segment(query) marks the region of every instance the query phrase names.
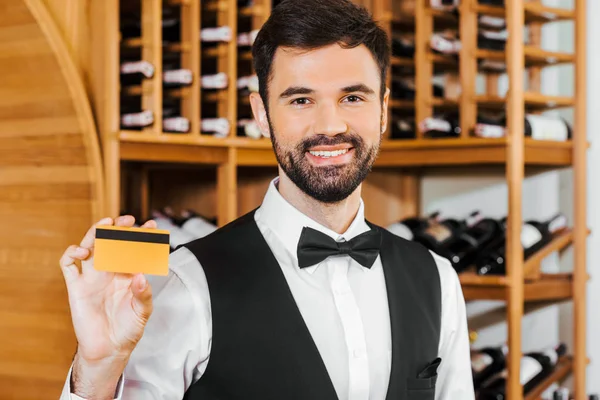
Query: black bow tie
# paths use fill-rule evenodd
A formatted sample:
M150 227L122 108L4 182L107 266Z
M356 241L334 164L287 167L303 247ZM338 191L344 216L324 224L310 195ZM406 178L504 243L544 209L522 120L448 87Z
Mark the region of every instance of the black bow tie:
M298 245L297 252L299 263L299 267L303 268L318 264L330 256L339 255L348 255L366 268L371 268L375 261L380 251L382 237L380 232L376 227L346 242L337 242L329 236L317 230L305 226L302 231Z

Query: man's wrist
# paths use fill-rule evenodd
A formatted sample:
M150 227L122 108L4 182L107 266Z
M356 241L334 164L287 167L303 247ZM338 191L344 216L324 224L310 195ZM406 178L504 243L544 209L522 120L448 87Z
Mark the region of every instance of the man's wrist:
M74 360L71 376L71 393L86 399L111 400L115 398L120 380L128 361L128 358L115 358L108 360L89 362L76 354Z

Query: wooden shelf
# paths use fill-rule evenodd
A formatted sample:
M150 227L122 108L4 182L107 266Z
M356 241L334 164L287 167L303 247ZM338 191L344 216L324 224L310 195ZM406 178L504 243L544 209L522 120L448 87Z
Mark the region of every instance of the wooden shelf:
M573 282L571 274L542 274L539 280L524 283L524 302L547 301L560 301L571 299L573 294ZM459 275L461 282L464 295L466 301L479 300L499 300L503 301L507 299L509 282L507 278L502 276L496 277L474 277L469 273L464 273Z
M573 63L575 58L573 54L546 51L532 46L524 46L525 67L535 67L557 65L567 63ZM485 50L479 49L475 52L478 59L485 59L497 61L506 61L506 52L502 51Z
M545 390L549 388L553 383L562 381L572 372L573 368L573 362L571 357L567 356L564 356L559 359L555 368L551 375L549 376L533 389L524 397L524 400L538 400Z
M559 8L547 7L540 3L530 2L528 3L524 3L525 19L525 24L536 23L546 23L558 21L574 20L575 14L573 10ZM485 5L475 4L475 10L478 14L482 14L504 18L506 14L506 10L504 8Z
M458 107L458 101L453 99L433 98L430 102L431 106L441 109L452 109ZM391 108L396 109L402 109L411 110L415 108L415 104L414 100L396 100L392 99L389 104Z
M470 137L451 139L444 138L434 139L388 140L383 143L381 152L375 165L390 167L416 167L462 165L504 165L506 161L508 138L491 139ZM570 166L573 160L572 153L572 142L538 141L526 137L524 146L525 164L531 165L562 167Z
M526 92L524 95L524 101L526 110L530 112L542 111L546 111L554 109L573 107L574 105L574 100L572 97L562 96L549 96L536 93ZM476 97L476 101L479 107L487 109L498 110L502 110L506 108L507 104L507 98L498 96L478 95Z

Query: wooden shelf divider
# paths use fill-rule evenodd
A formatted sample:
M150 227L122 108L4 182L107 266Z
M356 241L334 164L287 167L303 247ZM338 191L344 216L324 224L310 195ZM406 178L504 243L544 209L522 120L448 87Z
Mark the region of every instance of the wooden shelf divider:
M554 383L558 383L563 381L573 370L573 362L571 357L567 356L564 356L559 359L555 368L553 372L545 379L525 396L524 400L538 400L543 393Z

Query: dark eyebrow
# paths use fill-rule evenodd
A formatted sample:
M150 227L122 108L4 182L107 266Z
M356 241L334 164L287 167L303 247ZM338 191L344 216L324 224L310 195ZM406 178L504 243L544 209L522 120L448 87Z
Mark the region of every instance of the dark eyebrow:
M347 93L357 92L361 92L367 95L371 95L375 94L375 91L369 87L364 84L355 84L357 85L353 85L342 88L342 92Z
M279 97L282 98L288 98L295 95L306 95L313 94L314 90L309 88L303 87L302 87L295 86L287 88L284 92L281 93Z

